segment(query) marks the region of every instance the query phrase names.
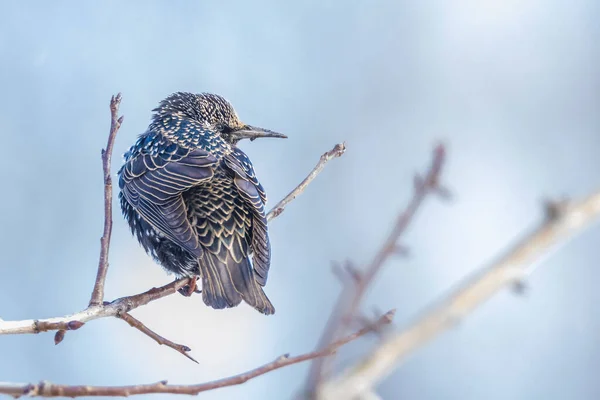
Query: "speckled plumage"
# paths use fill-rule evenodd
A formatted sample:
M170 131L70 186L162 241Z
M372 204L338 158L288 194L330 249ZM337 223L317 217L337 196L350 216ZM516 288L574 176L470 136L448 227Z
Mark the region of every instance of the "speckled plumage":
M201 275L203 300L207 305L218 309L236 306L243 300L264 314L272 314L275 310L262 288L266 284L270 263L270 245L265 214L266 193L256 177L252 164L248 158L236 145L240 138L247 137L258 129L242 123L228 101L214 94L175 93L162 101L153 116L151 124L125 155L125 163L119 172L120 199L122 211L131 229L145 250L164 268L180 277ZM259 130L261 134L252 138L266 136L285 137L266 130Z

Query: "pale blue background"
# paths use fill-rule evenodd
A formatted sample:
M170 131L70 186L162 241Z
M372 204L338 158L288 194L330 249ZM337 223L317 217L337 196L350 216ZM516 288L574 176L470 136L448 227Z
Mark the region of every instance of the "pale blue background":
M349 147L270 228L274 257L267 291L278 311L274 317L263 317L246 306L220 312L205 308L200 299L173 296L133 312L152 328L172 339L189 345L201 365L195 365L168 348L160 347L119 320L99 320L68 334L62 345L54 347L51 334L0 338L0 381L51 381L74 384L124 384L168 380L174 383L202 382L241 372L288 352L298 354L314 347L340 286L329 270L331 260L368 261L386 234L395 215L410 194L413 173L427 165L431 147L439 138L449 144L449 160L444 180L456 195L453 203L429 202L404 240L414 257L390 263L365 300L364 309L398 307L397 322L406 322L469 273L487 263L539 220L541 200L547 196L581 196L600 186L600 153L599 3L595 1L479 1L238 1L20 2L0 1L0 127L2 195L0 199L0 316L5 319L48 317L78 311L87 303L95 274L103 216L100 153L108 132L110 94L122 91L125 122L115 144L115 172L123 153L148 124L151 109L168 94L177 90L218 92L231 100L245 121L289 134L288 141L270 140L243 143L273 204L302 179L323 152L344 139ZM458 326L416 354L378 388L384 399L594 399L600 397L599 290L600 232L596 227L551 258L531 277L529 294L522 299L505 291ZM116 213L106 297L110 299L171 281L142 251ZM308 363L279 370L240 386L202 394L205 399L288 399L303 383ZM374 343L369 338L349 346L340 356L340 365L348 363Z

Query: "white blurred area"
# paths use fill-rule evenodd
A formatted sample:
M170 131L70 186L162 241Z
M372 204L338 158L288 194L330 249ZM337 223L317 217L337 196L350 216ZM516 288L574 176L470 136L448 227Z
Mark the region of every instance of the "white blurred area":
M409 260L394 260L384 270L365 300L364 310L397 308L396 321L400 328L471 272L486 265L540 221L542 199L584 195L600 187L600 151L599 3L591 0L559 1L438 1L422 2L393 1L219 2L34 2L0 4L0 136L2 145L0 219L0 315L4 320L47 317L71 313L87 305L95 274L102 223L101 149L105 144L109 123L108 102L112 94L122 91L125 121L116 141L113 172L119 167L122 154L148 125L151 109L168 94L177 90L217 92L230 99L245 122L287 133L289 140L243 143L273 204L295 186L334 143L346 141L348 153L330 163L320 177L269 226L274 258L266 290L278 312L267 318L245 306L221 312L206 308L199 297L169 296L132 313L163 336L191 347L199 366L116 320L93 321L54 347L51 334L0 338L0 381L50 381L75 384L127 384L167 379L172 383L197 383L236 374L272 360L284 353L298 354L313 349L340 288L329 267L332 260L368 261L390 228L396 214L409 197L414 173L426 167L434 144L441 140L449 146L444 181L454 194L452 202L429 201L403 240L413 254ZM377 390L384 399L596 399L600 394L598 329L600 231L595 227L546 261L529 280L527 294L521 298L507 291L495 297L457 327L416 353ZM115 203L114 231L107 288L107 299L140 292L172 280L136 245ZM308 364L278 370L240 386L201 394L204 399L289 399L303 383ZM338 366L345 366L369 349L375 338L353 343L340 353Z

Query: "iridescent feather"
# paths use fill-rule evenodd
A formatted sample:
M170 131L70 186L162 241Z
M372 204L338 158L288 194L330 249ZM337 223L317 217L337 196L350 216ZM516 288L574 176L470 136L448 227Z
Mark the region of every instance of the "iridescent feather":
M264 314L273 314L275 309L261 288L266 284L270 265L270 245L265 214L266 193L257 178L250 160L236 145L238 139L233 133L248 127L241 123L232 106L222 97L211 94L176 93L161 102L147 131L141 135L125 156L125 163L119 172L120 199L122 210L131 229L144 249L162 266L179 277L201 275L203 300L208 305L218 309L236 306L243 300Z

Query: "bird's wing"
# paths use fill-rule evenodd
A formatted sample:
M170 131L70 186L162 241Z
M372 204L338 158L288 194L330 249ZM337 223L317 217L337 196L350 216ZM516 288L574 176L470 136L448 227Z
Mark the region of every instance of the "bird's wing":
M148 223L171 240L198 257L203 253L188 218L185 204L182 197L183 192L200 183L210 179L213 175L213 166L217 163L217 159L208 152L200 149L186 150L186 154L177 154L177 156L149 154L141 153L130 159L121 170L119 185L125 198Z
M252 225L247 238L248 242L252 244L253 256L253 263L256 281L263 286L266 284L270 262L270 244L267 229L267 222L265 212L265 206L267 198L266 193L264 189L256 177L252 164L246 154L237 148L235 150L224 157L225 164L234 174L234 182L237 190L248 207L252 212Z

